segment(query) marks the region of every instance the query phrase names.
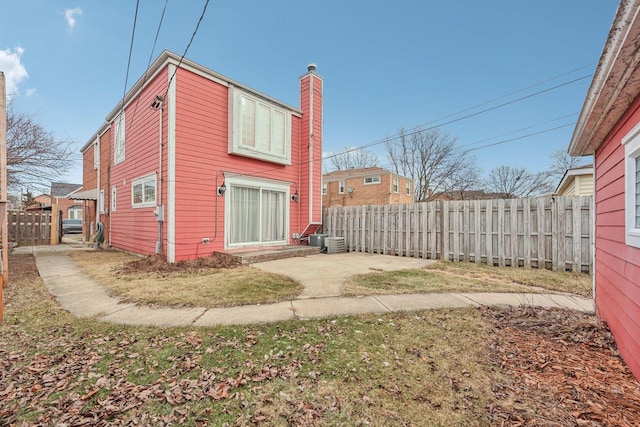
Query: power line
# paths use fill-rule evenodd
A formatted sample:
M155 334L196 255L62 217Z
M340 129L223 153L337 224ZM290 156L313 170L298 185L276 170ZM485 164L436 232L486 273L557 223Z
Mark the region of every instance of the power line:
M200 24L203 19L207 9L208 3L209 5L209 0L206 0L202 12L194 30L184 52L181 57L172 76L171 77L167 86L167 94L172 81L176 74L178 69L180 66L190 47L199 29Z
M595 65L595 63L590 63L582 66L549 78L525 87L497 97L466 108L457 112L451 113L440 118L430 121L421 126L429 125L434 123L457 115L474 109L508 97L525 91L532 88L539 86L543 84L557 79L589 67Z
M139 0L136 0L136 7L135 11L132 31L127 65L123 95L121 103L121 109L124 109L124 104L125 100L129 74L132 54L133 47L136 27L138 11L139 9Z
M164 18L168 2L168 0L165 0L165 2L157 29L154 41L148 61L147 67L145 73L143 77L143 84L139 87L144 87L148 77L149 72L149 68L154 55L155 49L161 28ZM127 123L127 128L131 129L136 116L137 108L140 101L140 97L137 97L133 112L132 117Z
M459 145L458 148L461 148L479 144L485 142L495 139L527 130L546 124L558 121L569 117L578 115L580 113L577 112L565 115L541 122L522 128L509 132L499 135L487 138L467 144Z
M410 131L380 140L338 153L322 158L324 160L339 156L340 155L381 144L386 142L390 142L398 139L404 136L410 136L426 130L430 130L449 124L461 121L465 119L479 115L530 98L577 82L593 76L590 74L578 78L531 94L509 101L454 119L433 126L425 127L417 126Z
M503 144L515 141L534 136L541 134L546 133L559 129L571 126L575 126L575 122L562 125L552 128L532 133L518 137L497 142L476 147L461 151L464 153L474 151L485 148Z

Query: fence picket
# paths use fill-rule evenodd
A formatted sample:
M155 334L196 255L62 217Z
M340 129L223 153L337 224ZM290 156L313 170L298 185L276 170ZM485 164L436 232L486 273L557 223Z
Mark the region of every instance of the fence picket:
M345 236L348 250L432 259L440 259L481 263L544 268L591 272L593 267L593 214L594 206L592 198L539 197L530 199L423 202L415 204L328 208L325 212L325 232L332 236Z

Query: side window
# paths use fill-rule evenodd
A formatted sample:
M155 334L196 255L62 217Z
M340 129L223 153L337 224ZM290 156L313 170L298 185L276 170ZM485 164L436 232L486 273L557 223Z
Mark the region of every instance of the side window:
M125 142L126 138L125 131L126 128L125 123L125 115L124 111L114 120L115 127L114 138L114 163L116 164L120 163L125 160Z
M137 179L132 182L132 207L135 208L155 206L156 200L156 176L155 174Z

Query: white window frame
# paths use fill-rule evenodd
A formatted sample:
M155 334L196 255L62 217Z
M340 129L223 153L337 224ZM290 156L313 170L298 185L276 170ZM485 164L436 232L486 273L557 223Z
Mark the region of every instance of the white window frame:
M364 185L371 185L380 184L381 180L380 176L369 176L364 178Z
M409 181L406 181L405 184L405 194L407 195L411 195L411 185Z
M228 153L262 160L275 163L289 165L291 164L291 112L284 108L270 101L251 94L234 87L230 87L230 95L232 98L230 116L230 126L233 130L230 136ZM259 147L256 135L259 122L261 117L258 113L259 108L268 110L270 119L269 123L270 131L269 139L272 140L277 136L276 115L284 114L284 122L282 131L284 139L284 153L275 152L272 148L268 149ZM243 100L255 103L255 122L251 125L247 125L252 129L254 136L254 146L243 144L243 132L246 130L243 128L242 111Z
M116 186L112 186L111 193L111 198L110 202L111 212L115 212L116 211L117 203L117 188Z
M345 192L345 180L339 180L339 189L338 193L340 194L344 194Z
M131 182L131 208L139 208L152 207L156 205L157 195L157 178L155 173L154 173L136 179ZM153 199L145 200L145 194L144 190L147 185L151 184L152 183L154 191L154 195ZM142 192L142 201L138 203L134 202L134 195L135 191L134 188L140 184Z
M636 210L638 205L640 205L640 201L636 195L636 186L640 181L636 179L636 161L640 159L640 122L622 140L625 152L625 244L640 248L640 225L636 224Z
M393 192L395 193L399 193L399 181L398 177L393 177Z
M104 214L105 212L105 192L104 190L100 190L98 200L98 209L100 214Z
M125 160L126 144L126 126L125 113L123 110L114 120L114 164L119 164Z
M83 213L83 209L81 208L77 208L77 206L72 206L68 211L67 213L68 219L78 219L82 220Z
M225 182L228 187L234 186L249 187L264 190L270 190L284 193L284 200L290 200L290 183L285 183L277 181L247 177L226 177ZM272 245L279 245L286 244L290 229L290 203L284 203L284 210L285 228L284 232L285 240L280 241L260 242L251 242L229 243L230 233L225 232L225 248L232 248L237 247L250 246L258 244L267 246ZM230 224L229 222L233 220L231 214L232 202L224 203L225 207L225 231L229 230Z
M327 182L323 182L322 185L322 195L327 195L327 190L328 186Z

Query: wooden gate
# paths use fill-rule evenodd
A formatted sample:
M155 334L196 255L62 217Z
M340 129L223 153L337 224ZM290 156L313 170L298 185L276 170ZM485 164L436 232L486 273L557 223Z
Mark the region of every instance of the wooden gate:
M51 242L52 213L49 211L17 211L13 210L8 212L8 226L9 242L14 245L21 246L49 245Z

